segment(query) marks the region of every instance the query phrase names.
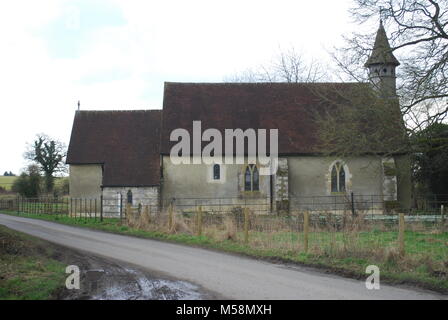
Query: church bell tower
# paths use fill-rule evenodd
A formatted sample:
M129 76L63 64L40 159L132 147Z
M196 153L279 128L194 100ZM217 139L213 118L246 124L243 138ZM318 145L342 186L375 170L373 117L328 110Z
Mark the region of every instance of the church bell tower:
M395 70L400 64L399 62L393 54L382 22L380 20L380 25L376 37L373 49L370 56L364 66L368 68L370 81L374 86L384 97L391 98L396 98L396 75Z

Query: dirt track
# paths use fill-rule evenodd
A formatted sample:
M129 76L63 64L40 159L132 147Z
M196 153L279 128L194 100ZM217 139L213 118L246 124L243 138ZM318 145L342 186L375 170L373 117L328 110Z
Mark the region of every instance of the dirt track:
M413 288L394 287L381 284L381 290L367 290L364 282L321 273L309 268L295 267L270 263L218 252L157 241L137 238L77 228L50 222L5 215L0 215L0 224L66 246L129 263L145 269L158 277L158 274L194 283L221 297L233 299L447 299L447 296Z

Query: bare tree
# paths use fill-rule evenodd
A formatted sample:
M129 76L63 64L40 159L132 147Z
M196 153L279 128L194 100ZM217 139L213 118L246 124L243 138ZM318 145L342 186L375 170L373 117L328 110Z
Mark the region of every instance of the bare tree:
M225 80L231 82L285 82L289 83L314 82L323 81L327 76L322 66L315 59L308 60L303 56L305 55L292 47L286 51L280 51L275 57L271 63L265 65L261 65L255 68L250 68L229 77L226 77Z
M388 32L393 51L398 57L402 65L398 70L398 93L401 101L401 110L405 118L408 128L412 131L418 131L433 123L444 121L448 113L448 77L447 73L448 61L448 0L355 0L355 6L351 10L352 17L358 22L362 24L378 21L380 11L382 20ZM335 50L333 57L339 66L351 80L366 81L368 76L362 66L371 52L374 33L354 33L346 37L346 46Z

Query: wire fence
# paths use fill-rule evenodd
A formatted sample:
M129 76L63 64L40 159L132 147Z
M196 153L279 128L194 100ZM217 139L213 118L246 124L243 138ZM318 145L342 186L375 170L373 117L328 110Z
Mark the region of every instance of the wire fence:
M297 211L292 214L283 216L268 214L257 214L248 207L226 213L207 210L201 205L187 211L171 202L163 211L151 211L151 206L146 206L136 209L128 205L125 210L125 224L132 228L168 234L181 234L201 236L214 241L231 241L236 244L248 246L256 250L283 255L302 252L326 256L366 258L376 257L380 259L401 259L407 253L412 256L431 257L440 268L447 268L448 254L446 234L448 229L444 216L433 219L423 216L402 213L390 216L365 214L353 215L350 210L340 214L303 211ZM407 261L409 267L417 260Z
M100 221L107 218L119 218L118 223L132 228L168 234L182 234L205 237L214 241L228 241L265 252L273 252L277 255L286 255L300 252L316 254L320 256L369 258L374 257L385 260L395 257L404 257L404 251L413 256L430 257L435 264L446 271L448 267L448 241L447 237L448 225L444 210L440 210L439 205L444 209L445 202L436 201L430 204L437 210L425 212L415 210L405 214L392 212L385 214L376 209L382 205L379 197L353 197L343 200L323 197L293 199L298 205L286 212L273 212L271 201L264 199L237 199L231 198L201 199L195 198L167 199L141 198L138 203L128 203L124 197L90 199L64 198L36 198L32 199L17 197L0 199L0 211L8 211L20 214L36 214L59 215L76 219L92 219ZM407 266L418 265L415 259L407 262Z

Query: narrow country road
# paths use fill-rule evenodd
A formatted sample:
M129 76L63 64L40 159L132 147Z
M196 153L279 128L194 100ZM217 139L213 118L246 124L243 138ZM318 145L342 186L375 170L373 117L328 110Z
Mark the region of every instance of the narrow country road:
M388 286L382 284L380 290L367 290L364 282L332 275L323 274L309 268L270 263L233 255L152 240L142 239L73 227L45 221L24 218L0 214L0 224L19 231L65 246L93 253L98 255L123 261L141 267L158 274L194 283L222 298L235 299L447 299L448 296L417 289Z

